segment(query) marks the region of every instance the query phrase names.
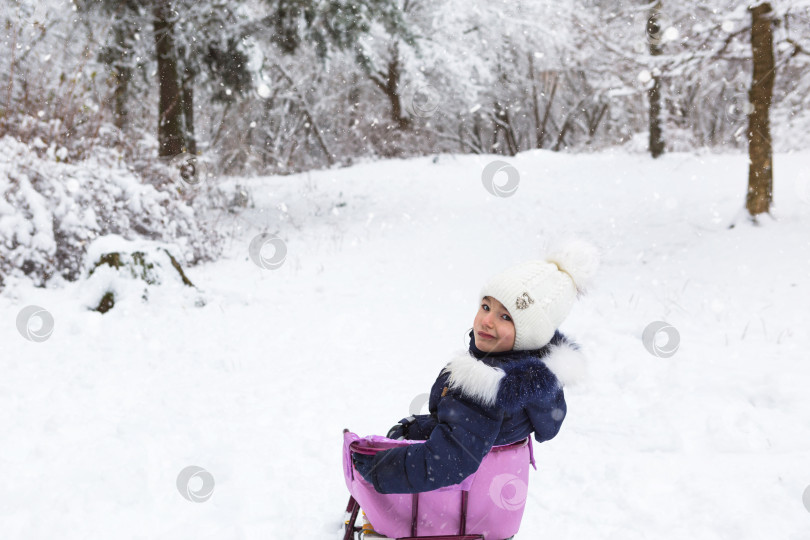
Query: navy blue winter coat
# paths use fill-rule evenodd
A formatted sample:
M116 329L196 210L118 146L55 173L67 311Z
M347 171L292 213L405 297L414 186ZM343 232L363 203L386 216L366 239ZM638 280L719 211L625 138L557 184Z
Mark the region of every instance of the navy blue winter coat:
M548 345L533 351L508 351L497 353L486 353L476 348L472 331L469 352L459 356L445 366L433 385L429 400L429 415L418 415L402 429L405 438L424 442L380 452L357 468L379 493L407 493L424 492L459 483L477 470L481 461L493 445L508 444L525 438L533 432L537 442L547 441L558 433L567 410L559 374L570 369L572 363L581 363L577 346L557 331Z

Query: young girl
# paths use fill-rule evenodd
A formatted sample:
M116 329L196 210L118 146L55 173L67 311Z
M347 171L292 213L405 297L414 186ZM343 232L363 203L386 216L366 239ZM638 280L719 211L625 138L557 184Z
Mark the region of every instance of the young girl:
M583 368L583 360L577 346L557 330L595 272L598 262L596 249L584 241L573 241L544 260L523 263L496 276L481 290L479 306L470 335L469 351L455 358L444 367L432 388L429 400L429 414L413 416L402 420L389 431L388 438L422 440L426 442L387 450L372 456L352 454L357 471L381 493L407 493L424 492L459 483L475 471L491 447L521 440L533 433L539 443L556 436L567 412L562 385Z

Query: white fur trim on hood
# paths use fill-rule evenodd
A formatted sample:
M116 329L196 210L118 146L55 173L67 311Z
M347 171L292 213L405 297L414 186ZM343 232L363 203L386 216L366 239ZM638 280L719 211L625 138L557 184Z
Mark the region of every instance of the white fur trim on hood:
M537 387L531 380L532 374L530 366L543 363L563 387L574 385L585 378L587 362L584 355L575 344L566 340L556 344L550 344L547 353L541 358L533 358L528 365L523 363L523 367L515 366L507 373L503 368L488 365L467 352L459 354L445 366L441 373L449 373L447 383L449 388L458 391L463 395L485 406L492 406L496 403L502 383L507 383L509 388L515 389L514 385L528 385L533 388Z
M585 379L587 369L587 363L584 355L578 348L567 342L563 342L558 345L549 345L552 349L541 359L557 378L563 386L571 386Z
M480 361L467 352L456 357L445 366L443 372L449 372L448 382L449 388L459 390L462 394L487 406L491 406L495 404L501 380L505 376L505 372L499 368L490 366Z

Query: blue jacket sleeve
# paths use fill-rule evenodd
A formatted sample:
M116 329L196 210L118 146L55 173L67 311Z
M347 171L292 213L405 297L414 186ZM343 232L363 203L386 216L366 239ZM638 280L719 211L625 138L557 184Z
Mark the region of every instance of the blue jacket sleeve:
M558 388L555 392L544 395L543 399L531 402L524 407L524 409L528 415L535 431L535 439L539 442L543 442L551 439L556 436L567 413L567 408L562 388Z
M497 437L504 417L503 409L499 407L485 408L452 393L441 399L438 405L438 422L426 441L377 453L371 468L371 480L376 490L381 493L412 493L429 491L459 483L477 470L484 456L488 453Z

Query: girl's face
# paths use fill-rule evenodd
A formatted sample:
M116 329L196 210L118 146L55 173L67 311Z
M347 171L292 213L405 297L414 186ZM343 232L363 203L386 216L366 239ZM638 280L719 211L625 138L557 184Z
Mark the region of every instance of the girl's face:
M515 340L515 327L509 312L499 301L486 295L482 300L474 321L474 337L476 347L482 351L492 353L512 350Z

